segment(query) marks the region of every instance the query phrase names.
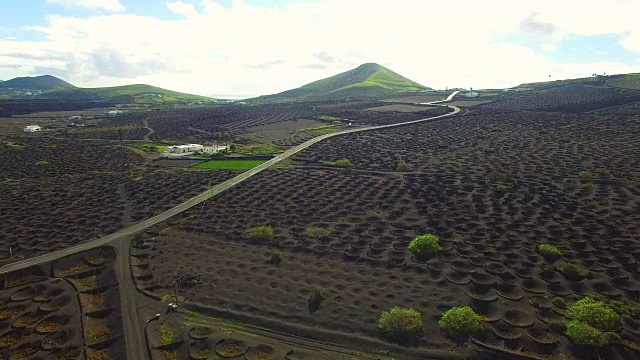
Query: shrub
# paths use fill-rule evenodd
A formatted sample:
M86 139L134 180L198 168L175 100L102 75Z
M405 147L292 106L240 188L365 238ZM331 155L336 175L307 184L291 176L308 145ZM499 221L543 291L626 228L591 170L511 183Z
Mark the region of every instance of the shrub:
M602 302L589 297L586 297L569 306L566 315L573 319L587 324L600 330L607 331L612 331L618 329L621 325L620 316L612 309L608 307Z
M567 322L564 320L549 320L548 324L552 331L553 331L560 334L565 333L567 325Z
M508 186L504 184L500 184L496 185L496 190L500 192L504 192L508 190Z
M382 331L385 337L393 341L402 342L410 342L420 337L423 331L422 316L420 312L412 308L406 308L395 306L387 311L383 311L380 316L378 328Z
M258 226L260 227L255 227L251 228L247 231L251 240L264 241L268 240L269 241L273 239L274 234L273 230L271 226Z
M568 322L567 324L565 333L574 344L600 347L609 344L609 339L599 330L585 323L575 320Z
M318 227L315 227L311 226L306 229L306 235L314 239L321 239L326 238L330 235L330 231L326 229Z
M324 164L327 165L347 168L348 167L352 167L352 165L349 159L346 158L342 158L344 159L341 159L333 161L325 161Z
M311 291L307 299L309 311L313 312L317 311L321 303L326 299L327 295L326 290L322 287L316 285Z
M567 305L564 299L560 297L554 297L551 302L552 302L552 304L561 309L566 309L567 307Z
M569 279L578 280L584 279L589 275L589 271L583 267L577 264L564 261L560 261L555 264L555 268Z
M405 160L400 160L397 165L397 171L400 172L412 171L412 166L404 161Z
M268 261L269 264L277 265L281 263L282 262L282 258L283 256L281 252L277 251L277 252L272 253Z
M579 174L579 176L580 178L585 179L591 179L593 178L593 174L591 172L587 171L584 171Z
M538 245L538 250L541 255L546 258L555 258L561 255L561 251L556 247L550 244L545 243Z
M445 336L456 339L464 338L482 332L483 317L477 314L474 310L467 306L463 307L454 307L446 311L442 316L438 323L439 326Z
M432 234L424 234L413 239L408 246L408 250L415 254L416 256L421 257L425 257L434 255L442 251L442 248L439 244L439 238Z
M166 325L164 325L164 324L160 326L161 339L161 343L164 345L170 344L174 339L174 334L172 330Z

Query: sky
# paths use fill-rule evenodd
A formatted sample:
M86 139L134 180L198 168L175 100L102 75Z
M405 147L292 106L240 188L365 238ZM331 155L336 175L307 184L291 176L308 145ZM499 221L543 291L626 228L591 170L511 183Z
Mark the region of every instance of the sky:
M345 71L367 62L375 62L426 86L440 89L456 87L471 88L505 88L528 82L640 71L640 7L635 0L468 0L446 1L420 0L38 0L0 0L0 79L50 74L81 87L99 87L143 83L179 91L221 98L239 98L276 93Z

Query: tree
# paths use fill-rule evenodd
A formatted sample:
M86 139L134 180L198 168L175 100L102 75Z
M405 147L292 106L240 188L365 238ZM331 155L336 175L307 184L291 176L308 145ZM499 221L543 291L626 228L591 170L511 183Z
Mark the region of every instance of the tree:
M231 138L232 138L230 134L226 134L226 147L228 150L231 142Z
M222 138L222 135L219 131L216 135L216 151L220 150L219 149L219 142L220 142Z
M124 141L128 135L129 134L129 130L121 127L117 129L117 131L118 137L121 143L121 149L123 149L124 145Z

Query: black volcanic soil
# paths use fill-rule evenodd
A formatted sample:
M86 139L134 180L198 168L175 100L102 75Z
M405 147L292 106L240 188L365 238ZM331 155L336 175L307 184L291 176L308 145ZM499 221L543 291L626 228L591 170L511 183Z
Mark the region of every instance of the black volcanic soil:
M0 264L20 260L110 234L127 225L155 215L207 189L210 184L215 184L234 176L233 172L217 170L209 171L188 171L160 169L145 162L143 158L128 148L123 150L111 143L76 141L46 137L0 139L0 193L0 215L3 220L0 224Z
M25 269L5 275L0 292L0 358L22 359L126 359L120 312L120 300L113 267L115 254L112 248L106 247L95 249L67 257L45 265ZM105 357L84 357L98 347Z
M207 203L206 207L188 210L181 219L157 228L150 247L139 251L149 265L138 285L160 295L170 293L173 276L191 273L201 274L200 283L182 293L189 301L211 307L237 317L288 329L309 336L320 336L315 329L337 334L332 339L354 334L378 339L377 320L380 312L394 305L411 306L423 313L425 333L419 346L424 349L442 349L455 345L441 336L436 323L443 311L452 306L470 305L486 317L485 334L478 346L500 352L494 358L506 358L508 350L538 356L585 357L564 335L553 333L549 321L562 319L562 311L548 304L556 296L569 302L586 295L623 301L632 306L640 305L638 266L640 258L640 123L636 117L577 115L525 112L460 116L419 125L338 137L308 149L295 156L294 168L264 172ZM535 251L539 243L551 243L561 249L563 259L583 266L591 272L584 280L568 279ZM426 262L416 260L405 248L414 236L428 232L440 235L445 252ZM627 347L639 343L638 316L624 315L624 344L602 354L608 359L633 359L638 355ZM276 233L272 244L253 244L246 236L245 230L256 225L271 225ZM307 296L314 286L324 286L329 296L314 313L307 307ZM349 158L355 166L351 173L323 166L323 161ZM332 232L327 240L313 240L305 234L306 226L323 226ZM478 356L474 347L456 347L455 356ZM414 167L412 171L400 173L395 170L400 158ZM282 262L276 266L267 262L275 251L282 252Z

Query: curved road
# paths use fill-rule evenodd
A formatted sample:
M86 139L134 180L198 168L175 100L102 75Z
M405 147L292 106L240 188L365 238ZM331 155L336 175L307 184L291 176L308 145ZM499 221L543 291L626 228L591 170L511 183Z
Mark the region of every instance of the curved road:
M108 244L123 237L139 232L170 218L220 193L236 185L314 144L329 138L346 134L403 126L452 116L460 112L460 107L438 104L449 101L460 91L454 91L447 99L423 104L453 108L454 111L443 115L400 123L351 129L322 135L311 139L280 154L268 161L231 179L225 181L198 195L160 214L101 238L93 240L57 251L12 263L0 267L0 275L17 270L55 260L73 254Z

